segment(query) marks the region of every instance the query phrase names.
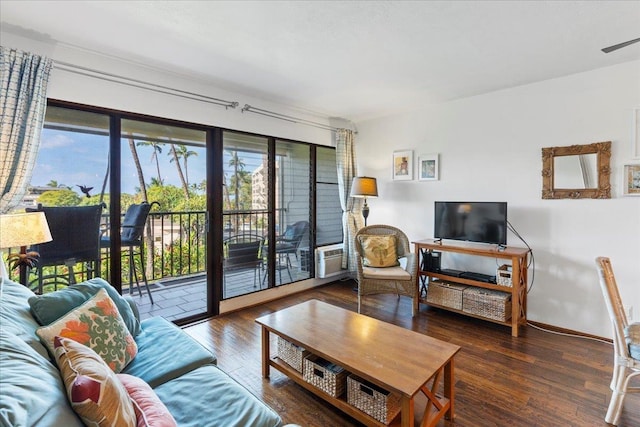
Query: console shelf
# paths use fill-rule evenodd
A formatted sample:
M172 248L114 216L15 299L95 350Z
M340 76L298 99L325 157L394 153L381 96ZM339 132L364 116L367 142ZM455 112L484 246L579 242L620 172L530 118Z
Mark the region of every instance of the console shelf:
M413 242L415 248L415 252L419 257L419 269L416 282L417 291L413 302L417 311L420 303L500 324L512 327L512 336L518 337L519 325L526 325L527 287L527 262L529 249L514 247L483 246L460 242L451 243L428 239ZM453 308L426 301L426 294L423 298L421 291L421 286L426 279L427 285L434 279L438 279L460 284L509 293L511 297L512 310L511 318L505 321L491 319ZM433 251L458 253L476 256L488 257L507 260L511 262L512 270L512 286L505 286L434 272L421 270L423 255Z

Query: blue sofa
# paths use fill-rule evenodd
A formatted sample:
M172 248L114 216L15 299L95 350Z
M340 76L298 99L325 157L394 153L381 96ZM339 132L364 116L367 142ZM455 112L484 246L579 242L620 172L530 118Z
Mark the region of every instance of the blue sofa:
M181 427L248 427L278 427L283 424L279 415L216 366L215 356L172 323L160 317L140 321L135 303L130 298L121 296L103 279L95 279L75 285L72 293L37 296L20 284L0 278L0 379L0 426L60 426L71 427L83 425L68 402L59 371L35 333L42 315L57 318L69 311L69 304L73 305L89 298L101 288L105 288L116 304L128 328L134 336L139 352L123 372L141 378L150 385ZM39 299L39 310L32 309L29 303L30 297L32 304Z

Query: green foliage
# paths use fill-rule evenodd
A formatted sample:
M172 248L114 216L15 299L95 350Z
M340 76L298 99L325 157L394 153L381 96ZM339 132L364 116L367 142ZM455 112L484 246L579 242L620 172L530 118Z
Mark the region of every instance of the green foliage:
M179 204L185 202L184 193L180 188L173 185L152 185L147 190L148 199L149 203L156 201L160 204L160 211L176 211Z
M82 200L80 196L72 190L66 189L59 190L52 190L43 192L37 199L38 203L40 203L44 206L77 206Z

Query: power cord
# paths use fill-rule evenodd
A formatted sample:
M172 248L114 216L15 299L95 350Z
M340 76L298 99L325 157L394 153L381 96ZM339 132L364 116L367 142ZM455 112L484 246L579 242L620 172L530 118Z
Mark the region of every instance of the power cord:
M531 283L528 288L527 293L528 295L533 288L534 283L535 279L535 259L534 254L530 246L525 240L512 225L507 219L507 225L509 230L524 243L528 250L531 255L527 269L532 267L531 276Z
M547 329L534 325L527 321L527 325L535 329L545 332L558 335L577 338L585 339L594 341L608 344L613 345L613 343L604 339L582 335L566 333Z

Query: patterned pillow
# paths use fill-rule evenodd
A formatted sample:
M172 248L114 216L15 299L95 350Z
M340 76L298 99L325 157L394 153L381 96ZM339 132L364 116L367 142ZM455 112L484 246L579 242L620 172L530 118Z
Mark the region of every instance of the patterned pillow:
M137 355L137 346L131 334L127 328L114 303L104 289L100 289L93 297L83 304L49 325L38 328L36 333L53 354L54 350L54 338L58 336L68 338L85 345L89 347L99 355L115 373L119 373Z
M363 265L370 267L390 267L399 265L396 249L396 236L392 235L363 235L365 234L359 236L360 244L364 253L363 258Z
M69 400L73 409L80 417L86 425L100 427L136 427L136 415L133 405L125 388L118 380L116 375L94 351L87 347L70 339L54 337L54 356L59 367Z
M137 427L177 427L177 423L169 411L152 389L145 381L137 377L126 374L117 374L117 378L122 383L133 402L134 409L137 417Z

